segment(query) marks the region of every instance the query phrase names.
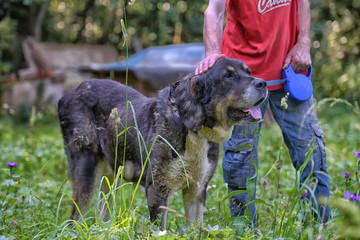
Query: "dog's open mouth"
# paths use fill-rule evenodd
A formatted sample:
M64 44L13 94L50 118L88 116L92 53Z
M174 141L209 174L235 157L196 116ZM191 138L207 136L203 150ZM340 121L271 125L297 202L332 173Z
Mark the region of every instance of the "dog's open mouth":
M261 111L259 107L256 107L254 106L247 109L240 109L229 107L228 112L227 110L229 118L234 121L239 121L246 117L251 117L256 120L260 120L262 117Z

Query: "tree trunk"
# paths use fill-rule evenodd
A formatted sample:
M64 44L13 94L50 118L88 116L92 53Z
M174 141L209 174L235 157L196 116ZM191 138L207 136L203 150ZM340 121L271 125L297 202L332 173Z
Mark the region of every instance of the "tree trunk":
M34 25L34 39L37 41L41 41L42 39L42 28L43 22L47 9L48 9L49 1L45 1L41 3L40 10L36 17Z

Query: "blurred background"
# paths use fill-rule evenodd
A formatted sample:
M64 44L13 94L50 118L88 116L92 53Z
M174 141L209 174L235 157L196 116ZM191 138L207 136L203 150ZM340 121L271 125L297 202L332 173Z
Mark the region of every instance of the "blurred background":
M1 104L15 112L26 111L19 106L37 104L39 109L47 104L54 105L65 91L90 76L112 78L123 81L127 78L130 85L134 86L147 95L152 96L156 90L166 84L156 84L157 79L166 79L173 81L194 69L203 56L202 36L203 14L209 1L203 0L194 1L188 0L179 1L137 0L130 1L122 0L0 0L0 86ZM311 0L312 21L311 34L312 41L313 81L316 99L322 99L328 97L341 98L357 106L359 101L360 69L359 57L360 53L360 0ZM172 66L163 66L160 60L150 56L163 55L160 49L155 48L155 52L147 52L148 47L170 45L166 51L170 53L178 44L199 43L194 45L184 45L184 55L179 57L179 50L174 50L173 56L162 61ZM156 74L167 68L171 73L147 78L148 72L141 72L146 68L154 69ZM123 19L126 27L127 43L124 37L120 19ZM179 58L183 59L181 65L188 64L184 69L179 69ZM128 56L133 57L129 63L121 62ZM126 68L130 70L127 77L125 73Z

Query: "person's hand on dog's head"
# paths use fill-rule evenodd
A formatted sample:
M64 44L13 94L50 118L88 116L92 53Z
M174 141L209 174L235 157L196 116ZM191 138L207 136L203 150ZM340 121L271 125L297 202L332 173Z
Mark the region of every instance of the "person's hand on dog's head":
M207 72L208 69L214 66L217 60L222 58L226 58L228 57L224 54L212 54L208 56L206 58L199 63L195 71L195 75L200 75L206 72Z

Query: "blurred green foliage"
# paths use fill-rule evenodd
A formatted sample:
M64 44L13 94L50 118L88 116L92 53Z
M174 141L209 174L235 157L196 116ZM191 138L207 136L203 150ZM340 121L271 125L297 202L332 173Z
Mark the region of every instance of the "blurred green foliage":
M359 239L360 233L360 208L354 203L349 202L348 200L340 199L336 199L332 201L332 206L336 207L339 211L343 217L337 219L335 227L336 226L338 233L342 233L338 237L338 239Z
M83 24L83 12L87 4L93 1L58 0L51 0L49 8L49 13L48 20L45 26L48 33L48 40L59 42L83 42L103 44L111 44L117 46L120 50L123 49L122 32L120 20L125 18L129 40L135 37L139 39L142 46L147 47L151 46L185 42L198 42L202 41L202 35L203 13L207 5L207 1L194 1L186 0L182 1L172 0L167 1L149 0L124 1L114 0L98 0L94 1L92 6L88 6L89 10L85 19L85 24ZM133 51L132 45L129 50Z
M11 63L6 61L1 61L3 59L10 59L12 54L14 51L14 46L13 44L15 40L14 28L14 22L9 18L7 18L0 22L0 74L5 73L12 71L11 70Z
M359 90L360 82L360 37L359 33L360 29L360 0L351 0L339 1L331 0L317 1L311 1L312 13L313 64L315 69L313 81L315 88L321 97L340 97L351 101L355 101L359 102L360 96Z
M124 42L120 20L124 18L127 28L130 55L143 47L176 43L195 42L202 42L203 13L209 1L205 0L196 1L184 0L179 1L175 0L88 0L84 1L74 0L2 0L0 6L0 75L14 71L19 64L14 64L14 58L19 55L18 50L14 42L23 38L22 34L34 34L37 12L33 9L39 9L42 4L46 4L47 10L41 25L42 34L40 40L61 43L75 43L108 44L118 47L121 58L125 57ZM312 50L314 74L313 79L316 98L333 97L340 97L352 102L359 101L360 69L359 55L360 51L360 0L347 0L343 1L329 0L311 0L312 20L312 30L311 35L313 42Z

